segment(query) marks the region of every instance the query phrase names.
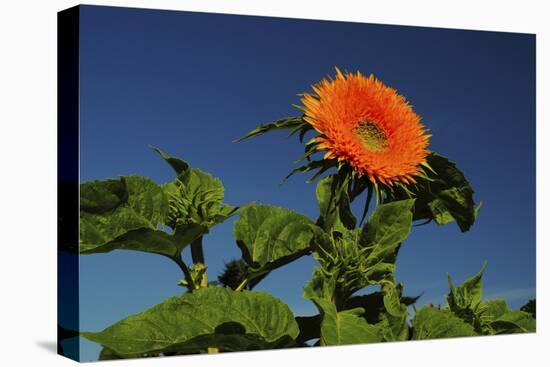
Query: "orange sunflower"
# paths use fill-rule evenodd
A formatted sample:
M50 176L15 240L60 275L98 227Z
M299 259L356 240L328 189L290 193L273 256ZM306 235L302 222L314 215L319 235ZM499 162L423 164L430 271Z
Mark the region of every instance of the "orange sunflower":
M305 121L321 134L316 139L318 151L327 150L324 159L336 159L340 162L345 161L361 175L367 175L372 183L376 185L380 183L390 185L401 182L414 184L416 175L420 174L428 152L429 136L418 116L407 101L392 88L385 85L371 74L368 78L359 72L343 74L337 67L337 74L335 78L325 79L311 87L316 94L304 94L302 99Z

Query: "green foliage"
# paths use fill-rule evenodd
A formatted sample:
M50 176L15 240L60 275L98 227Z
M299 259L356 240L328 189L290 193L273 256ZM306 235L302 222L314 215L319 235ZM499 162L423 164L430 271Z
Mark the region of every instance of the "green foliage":
M386 312L381 314L381 321L380 325L382 329L383 337L385 341L401 341L409 339L409 329L407 319L408 314L406 305L401 303L402 289L402 285L396 285L392 282L384 282L382 287L383 295L383 302Z
M491 334L506 334L515 333L536 332L536 322L532 315L526 312L519 310L509 310L498 318L490 323L490 326L492 330Z
M170 205L167 220L167 224L173 228L180 226L201 226L203 230L203 234L207 233L209 228L224 221L236 213L238 208L223 203L224 195L224 188L220 180L210 175L195 168L190 168L180 174L176 180L163 186L164 191L170 199Z
M212 226L222 222L237 212L238 208L223 203L224 189L220 180L195 168L190 167L188 163L178 158L170 156L158 148L154 148L174 170L178 176L173 182L159 186L150 179L138 176L125 176L115 179L82 183L80 189L80 254L106 253L115 250L131 250L159 254L167 257L174 261L182 270L186 279L179 283L191 289L206 286L206 267L195 263L190 270L180 257L185 247L191 244L194 250L202 255L202 236L206 234Z
M478 274L455 288L449 276L448 306L444 308L422 307L409 322L409 305L413 305L419 297L403 297L403 285L395 280L396 262L399 250L411 231L414 220L427 219L442 225L455 220L463 232L468 230L476 218L480 207L474 208L473 191L462 172L448 159L433 153L428 158L425 175L420 176L416 185L375 186L368 179L335 160L312 160L317 141L313 139L305 144L304 164L290 173L315 171L312 181L334 166L336 172L319 180L316 189L319 216L316 222L292 210L268 205L252 204L239 208L224 203L224 188L220 180L157 148L153 148L177 175L172 182L158 185L148 178L132 176L82 183L80 189L80 252L85 255L123 249L159 254L168 257L178 265L185 278L178 283L188 289L181 296L170 298L147 310L119 321L102 331L80 333L84 337L103 346L99 359L115 359L309 346L308 342L319 339L316 345L334 345L527 332L535 332L534 301L520 310L512 310L501 300L482 301L482 277L486 264ZM250 291L271 272L303 256L311 254L319 262L302 295L314 303L319 313L313 316L294 317L288 306L269 294ZM228 262L216 282L207 282L208 269L203 254L203 237L216 225L238 214L233 233L243 258ZM299 133L301 142L311 126L299 116L262 125L245 136L241 140L275 130L290 130L290 134ZM366 190L367 197L359 225L351 204ZM181 256L188 247L194 263L188 266ZM368 294L355 295L358 291L374 285L380 289ZM377 204L370 213L370 203L375 195Z
M453 314L472 326L476 333L480 335L485 335L504 334L526 332L534 332L536 328L535 321L532 315L526 312L519 310L510 310L503 300L494 300L482 302L482 278L483 272L486 267L486 262L480 271L461 285L455 288L449 276L450 292L447 297L449 309Z
M171 242L170 237L156 229L163 224L168 210L168 200L161 188L149 179L136 176L126 176L116 180L95 181L81 184L80 238L82 254L106 252L116 249L127 249L171 255L177 250ZM143 235L155 240L148 246L144 246L140 239Z
M366 310L362 317L366 319L369 324L376 324L384 320L384 315L387 311L384 302L385 293L381 291L376 291L371 293L357 296L353 296L347 299L344 305L344 309L351 309L360 307ZM409 306L414 305L420 296L415 297L401 296L400 299L400 303L405 306ZM400 293L402 288L399 284L397 287Z
M102 348L100 352L98 360L102 361L107 360L112 360L123 359L123 358L119 356L114 352L111 350L107 348Z
M323 294L327 292L332 293L331 298L341 303L355 292L369 285L379 284L384 281L392 281L395 268L395 258L400 244L408 235L411 229L412 221L411 207L415 201L411 199L380 205L369 219L366 225L360 230L347 230L340 227L340 232L333 232L332 236L328 235L322 236L314 244L315 251L314 256L320 263L320 268L314 273L312 281L309 286L311 291ZM334 289L328 291L326 287Z
M412 339L419 340L458 337L469 336L473 336L477 335L472 326L453 314L452 312L432 307L424 307L416 313L412 322L414 329Z
M310 125L305 122L301 117L291 117L287 118L281 119L271 123L261 124L255 129L251 131L244 136L234 142L240 142L247 139L264 134L268 132L280 130L291 130L291 135L298 131L306 131L311 129ZM303 133L300 135L303 136Z
M317 201L320 209L320 216L317 224L329 233L334 230L342 232L347 229L351 230L355 228L357 220L350 207L351 203L348 190L349 183L349 176L345 175L331 175L319 181L316 190Z
M156 353L195 351L206 351L210 348L217 348L222 351L258 349L291 346L299 331L290 309L279 300L264 292L237 292L221 288L205 288L177 297L173 297L141 313L128 317L97 333L89 332L80 334L93 342L97 342L119 357L133 357Z
M317 298L313 300L320 312L322 319L320 327L320 345L338 345L379 342L383 341L381 328L377 326L369 324L361 316L364 312L363 308L359 308L338 312L335 305L331 302L325 299Z
M310 244L319 230L310 219L305 216L284 208L266 205L250 204L241 209L240 216L234 224L234 236L248 266L248 274L255 277L267 273L304 255L310 251Z
M481 326L478 315L479 315L478 309L482 300L482 278L483 272L486 267L486 263L485 262L482 268L475 276L465 281L462 285L455 288L452 283L450 275L448 276L448 280L450 288L450 292L447 297L448 304L451 311L461 318L474 325L474 327L480 332Z
M224 188L222 182L208 173L192 167L186 162L178 158L170 156L158 148L154 148L169 165L173 168L177 175L176 180L161 186L169 200L169 208L166 220L166 224L172 228L188 228L196 233L189 243L207 233L209 228L224 221L236 213L238 208L224 203Z
M330 234L319 238L314 245L314 256L321 264L314 272L311 280L304 289L304 297L313 301L321 313L320 336L322 345L329 345L365 342L407 340L409 336L409 326L407 322L407 306L402 303L402 287L394 284L395 259L400 245L410 232L412 224L412 209L414 199L379 205L362 229L349 230L344 227L338 227L338 232L329 227ZM350 298L355 292L367 286L382 284L382 292L377 300L373 295ZM378 305L367 302L360 302L370 298L378 302Z
M190 168L190 165L185 161L179 158L170 156L167 153L156 147L152 147L152 149L156 151L173 169L176 173L178 175L184 172Z
M535 321L531 314L518 310L511 310L503 300L496 300L482 301L482 275L486 265L485 263L481 269L475 276L465 281L461 286L454 287L449 277L450 292L447 297L448 307L444 309L425 307L418 311L413 320L413 339L421 339L442 338L477 335L489 335L534 332L536 328Z
M476 207L473 198L474 191L462 171L457 168L455 163L436 153L432 153L427 156L426 174L417 178L417 184L407 188L398 187L389 194L389 200L398 200L408 197L413 197L417 198L414 209L414 220L422 219L435 221L439 225L443 225L455 220L462 232L468 231L476 219L481 205Z
M393 273L395 269L395 262L398 250L402 243L408 236L412 227L412 216L411 209L415 201L414 198L380 205L376 209L363 228L359 240L359 245L366 250L368 268L370 277L377 282L384 280L393 280Z

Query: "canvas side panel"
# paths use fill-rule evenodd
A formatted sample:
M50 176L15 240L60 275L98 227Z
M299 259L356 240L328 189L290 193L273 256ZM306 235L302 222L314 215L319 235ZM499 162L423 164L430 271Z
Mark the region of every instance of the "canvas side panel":
M79 188L79 18L80 12L79 7L74 7L58 13L58 128L57 132L58 144L58 264L58 354L78 361L80 357L78 336L79 326Z

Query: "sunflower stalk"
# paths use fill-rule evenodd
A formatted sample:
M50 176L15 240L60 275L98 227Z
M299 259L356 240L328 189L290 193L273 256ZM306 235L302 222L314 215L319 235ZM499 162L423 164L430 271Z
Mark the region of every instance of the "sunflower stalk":
M191 254L193 263L192 270L195 285L204 288L207 286L207 281L206 268L202 240L204 236L200 236L200 237L193 241L190 246L191 250Z

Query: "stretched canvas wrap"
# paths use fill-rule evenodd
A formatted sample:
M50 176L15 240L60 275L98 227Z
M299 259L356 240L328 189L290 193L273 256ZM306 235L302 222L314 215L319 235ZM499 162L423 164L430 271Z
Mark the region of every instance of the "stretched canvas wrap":
M314 348L327 346L535 332L535 35L341 22L91 6L77 6L58 13L59 185L58 302L59 353L75 360L86 361L289 348Z

